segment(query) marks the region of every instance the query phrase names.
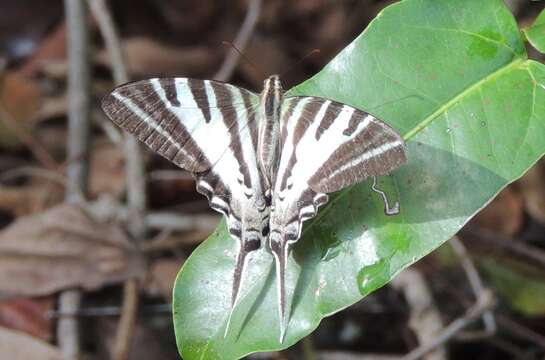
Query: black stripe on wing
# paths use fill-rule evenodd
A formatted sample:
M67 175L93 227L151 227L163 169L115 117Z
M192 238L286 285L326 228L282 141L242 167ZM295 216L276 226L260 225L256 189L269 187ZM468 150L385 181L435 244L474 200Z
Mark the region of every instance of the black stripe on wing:
M353 108L353 112L342 134L334 134L346 139L317 170L309 180L309 185L315 192L328 193L337 191L354 184L363 181L369 177L385 175L406 163L405 144L401 136L387 124L364 111ZM339 118L340 111L350 107L339 103L331 102L330 106L337 109L326 115L321 122L327 123L334 120L329 120L328 116Z

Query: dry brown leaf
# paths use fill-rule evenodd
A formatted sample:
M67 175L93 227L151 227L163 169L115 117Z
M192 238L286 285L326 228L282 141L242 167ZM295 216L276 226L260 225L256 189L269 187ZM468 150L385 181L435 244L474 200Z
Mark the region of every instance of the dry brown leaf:
M153 296L162 295L167 301L171 300L174 283L177 275L184 261L167 259L162 259L155 262L151 267L149 276L150 278L145 288L148 293Z
M62 358L60 351L55 347L47 343L25 334L10 330L0 327L0 352L2 356L2 359L19 360L39 359L42 360L61 360Z
M38 212L59 202L62 198L62 187L56 184L50 182L48 183L42 179L32 180L28 185L15 187L9 186L0 186L0 210L14 215L18 217Z
M90 290L99 288L105 284L116 283L141 273L142 269L140 258L132 248L121 228L115 224L100 223L94 220L78 205L62 204L40 214L20 218L0 233L0 296L38 296L73 287L79 287Z
M533 218L545 225L545 163L543 160L539 162L532 168L517 182L520 186L520 190L524 198L526 209Z
M91 157L91 167L89 189L91 196L97 196L105 193L117 198L124 192L126 182L125 175L124 156L120 147L109 142L103 141L96 141Z
M48 312L53 310L55 305L55 300L53 296L30 299L26 298L22 298L0 302L0 325L10 329L20 331L46 341L52 340L52 328L51 319L48 315Z
M43 41L40 42L39 47L26 62L22 65L18 71L19 74L26 77L33 77L42 70L44 66L51 62L56 62L66 58L67 31L65 23L61 23L52 31L48 35Z
M22 142L20 135L20 131L28 131L31 127L31 121L40 108L42 103L41 93L37 85L33 82L14 73L5 73L0 76L0 108L1 112L0 125L0 146L13 148L19 146Z
M517 233L521 229L523 222L523 202L522 197L513 190L512 187L507 187L486 207L476 215L476 217L470 221L475 224L500 233L504 235L511 236Z
M133 38L123 41L123 49L126 56L129 73L135 78L154 76L174 76L191 72L190 76L195 76L208 74L214 71L219 65L221 61L219 51L224 50L218 46L217 52L205 47L201 46L181 48L170 47L148 38ZM104 65L109 66L110 57L106 50L102 50L97 56L97 63Z

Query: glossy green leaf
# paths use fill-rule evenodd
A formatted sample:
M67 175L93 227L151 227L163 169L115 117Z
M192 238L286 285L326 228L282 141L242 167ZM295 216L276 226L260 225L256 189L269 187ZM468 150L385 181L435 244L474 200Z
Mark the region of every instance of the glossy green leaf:
M542 53L545 53L545 11L544 9L536 19L532 26L528 28L523 30L527 39L532 45L535 48Z
M223 337L229 309L236 245L226 232L224 224L192 254L179 274L174 289L174 322L179 349L184 359L232 359L252 352L287 348L315 329L322 318L345 308L386 283L400 271L448 240L465 222L510 182L522 175L545 151L545 66L527 59L520 32L511 14L501 0L405 0L386 8L355 41L350 44L318 74L290 91L289 95L313 95L334 99L368 111L385 120L407 139L408 164L381 180L381 185L388 193L391 201L398 199L401 204L401 215L385 217L382 200L370 190L370 182L364 182L336 194L314 220L305 223L302 239L293 247L289 261L287 280L290 318L285 341L280 345L274 266L271 255L264 248L252 257L247 278L227 336Z

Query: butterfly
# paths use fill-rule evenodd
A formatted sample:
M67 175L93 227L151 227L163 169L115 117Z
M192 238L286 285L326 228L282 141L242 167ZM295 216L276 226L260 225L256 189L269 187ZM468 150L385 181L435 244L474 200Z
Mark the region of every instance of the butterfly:
M286 306L285 279L289 247L301 237L302 223L316 215L319 207L327 203L329 194L371 177L388 174L406 162L405 145L401 136L385 123L366 112L344 104L319 97L305 96L285 96L278 74L265 79L262 92L258 94L223 82L185 78L157 78L129 83L118 87L103 99L102 108L112 121L127 132L135 136L155 152L193 174L198 192L206 196L211 208L225 215L229 235L239 244L235 263L231 299L231 309L226 328L226 334L245 277L249 254L266 245L274 257L276 271L280 336L282 342L285 330Z

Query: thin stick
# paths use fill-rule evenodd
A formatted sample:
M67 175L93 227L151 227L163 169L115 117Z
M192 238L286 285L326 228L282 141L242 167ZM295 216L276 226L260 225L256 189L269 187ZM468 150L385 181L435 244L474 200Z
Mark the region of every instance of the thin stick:
M446 327L434 338L430 339L430 341L415 349L401 358L403 360L414 360L421 359L426 354L447 342L467 326L472 323L485 312L492 308L494 301L493 294L489 291L484 291L481 296L473 306L469 308L463 316L453 321Z
M436 334L440 331L443 326L440 314L433 300L433 296L424 276L416 268L412 268L402 271L392 282L392 286L403 291L406 300L410 308L409 326L414 331L421 346L427 346ZM426 360L443 360L447 358L446 351L444 348L438 346L423 358Z
M89 147L91 135L90 128L90 77L88 33L86 18L86 9L83 2L79 0L65 0L65 14L68 31L68 59L69 63L68 86L68 138L67 151L68 157L67 174L66 201L73 203L81 201L81 193L85 194L87 188L89 161ZM73 317L59 319L57 329L57 337L64 359L77 359L79 355L79 332L77 319ZM77 290L68 290L61 293L59 299L59 311L65 313L76 313L81 305L81 292Z
M11 169L3 172L0 176L0 182L5 182L19 177L28 176L36 177L44 179L58 184L64 186L67 184L67 180L64 174L60 174L54 171L48 170L40 167L26 166ZM80 196L83 197L83 195Z
M237 35L233 44L239 51L232 49L230 51L219 70L214 76L214 79L221 81L227 81L232 75L240 59L240 52L244 50L254 30L259 18L261 12L262 0L250 0L250 1L247 13L243 23Z
M122 308L118 306L102 306L100 307L87 307L79 309L76 314L61 313L57 311L48 311L45 315L50 319L54 319L68 316L87 317L115 317L120 316L122 312ZM162 315L172 315L172 304L157 304L155 305L140 306L140 310L143 315L151 316Z
M146 232L145 222L146 202L146 182L142 154L139 144L133 136L125 135L125 151L127 178L127 197L129 213L128 230L134 240L139 242L144 239ZM112 17L104 0L89 0L90 7L97 21L111 59L114 81L117 85L125 83L129 80L118 34ZM133 278L126 281L124 288L123 306L115 340L113 358L117 360L124 360L128 359L137 316L138 304L138 294L139 288L137 279Z
M454 236L449 243L457 256L469 282L476 299L478 299L486 290L475 266L466 248L457 236ZM492 311L488 310L483 313L483 321L485 328L484 332L478 337L487 337L492 335L496 332L497 328L494 316ZM475 334L471 334L471 339L475 339ZM460 333L461 338L466 336L462 333Z
M535 262L542 267L545 267L545 251L542 250L534 246L528 245L521 241L517 241L500 234L478 226L466 226L458 233L463 239L467 236L473 238L477 241L485 242L494 244L496 247L500 247L508 250L515 254L522 256Z

